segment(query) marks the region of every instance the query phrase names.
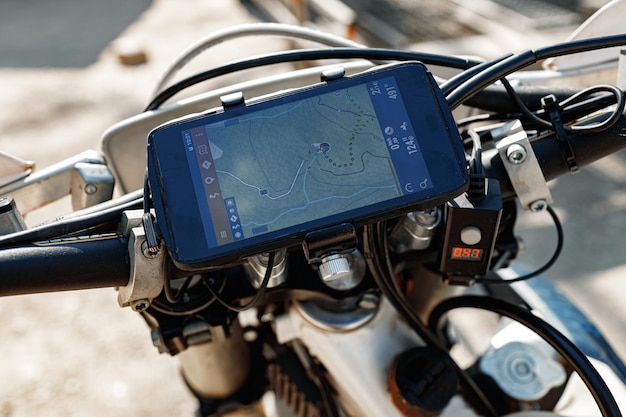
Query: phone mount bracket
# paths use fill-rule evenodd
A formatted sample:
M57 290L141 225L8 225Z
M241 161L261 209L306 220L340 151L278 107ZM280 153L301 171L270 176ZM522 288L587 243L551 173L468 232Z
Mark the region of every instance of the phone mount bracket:
M336 226L319 230L306 235L302 245L307 261L316 268L319 276L323 283L333 289L341 291L353 289L360 284L365 274L365 263L363 257L357 249L357 235L354 226L348 222Z
M341 67L336 67L325 70L321 73L320 77L322 82L329 82L334 81L340 79L344 77L346 72L344 67L340 66Z
M322 259L331 255L351 252L357 248L357 236L355 228L351 223L344 223L339 225L334 226L309 233L305 237L302 243L303 251L308 263L312 265L321 265Z
M219 97L224 110L231 108L240 106L245 104L245 100L244 97L243 92L239 91L234 93L229 94Z
M496 142L496 147L517 196L524 210L541 211L549 204L554 202L544 176L529 140L519 120L503 125L503 138Z

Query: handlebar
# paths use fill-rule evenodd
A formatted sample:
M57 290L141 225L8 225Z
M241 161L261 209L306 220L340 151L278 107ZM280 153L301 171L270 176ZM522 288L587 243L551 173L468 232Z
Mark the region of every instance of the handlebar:
M0 250L0 296L4 296L59 291L122 286L126 285L129 280L128 243L127 239L117 235L99 235L94 237L75 238L16 246Z
M587 133L583 135L569 134L567 139L575 157L577 165L581 167L588 165L602 158L621 150L626 147L626 116L622 115L616 124L607 130L596 133ZM537 158L546 181L549 181L570 172L570 168L567 161L561 144L554 133L539 140L530 143ZM503 200L515 197L515 192L504 167L502 160L494 148L483 152L483 167L488 178L497 178L500 182Z
M130 275L128 240L124 237L117 235L97 235L97 236L74 238L45 242L11 245L0 249L0 296L109 287L124 286L128 284ZM622 115L615 124L602 132L567 135L570 151L575 157L577 166L582 167L622 149L626 147L626 116ZM562 142L553 133L531 143L532 147L547 182L571 171ZM503 199L507 200L517 197L497 149L489 149L482 153L483 168L486 177L499 179ZM119 205L103 212L113 211L118 213Z

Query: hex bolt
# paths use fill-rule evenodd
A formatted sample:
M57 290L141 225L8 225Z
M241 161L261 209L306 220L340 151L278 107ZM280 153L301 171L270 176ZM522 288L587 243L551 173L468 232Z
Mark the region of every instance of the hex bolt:
M547 207L548 205L545 199L540 199L530 203L529 207L532 212L540 212L544 211Z
M132 309L139 312L146 310L150 305L150 304L149 300L145 299L141 299L132 302Z
M87 195L92 195L96 193L97 191L97 187L92 183L87 183L85 186L84 190Z
M515 164L520 164L524 162L527 156L526 149L521 145L516 143L509 146L506 151L506 156L510 163Z

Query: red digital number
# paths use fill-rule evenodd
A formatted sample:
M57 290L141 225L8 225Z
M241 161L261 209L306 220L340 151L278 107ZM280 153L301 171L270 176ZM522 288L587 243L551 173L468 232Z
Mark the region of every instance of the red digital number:
M457 259L462 258L463 252L463 248L459 247L453 247L452 250L452 257L453 259Z
M483 249L479 248L466 248L457 246L452 248L451 259L456 260L467 260L478 261L482 260L483 254Z

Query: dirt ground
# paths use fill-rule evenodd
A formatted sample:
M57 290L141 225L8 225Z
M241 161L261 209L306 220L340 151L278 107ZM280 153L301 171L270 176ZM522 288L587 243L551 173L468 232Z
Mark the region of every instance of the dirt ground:
M158 353L152 345L149 330L139 315L128 309L121 309L117 303L117 293L112 288L63 293L9 297L0 299L0 417L55 416L192 416L196 405L181 381L176 359ZM0 150L36 162L39 169L86 149L99 149L101 135L109 126L142 110L160 73L179 52L202 36L224 27L257 20L236 0L188 0L183 3L156 0L117 40L107 47L95 63L85 68L0 68ZM148 63L136 66L122 66L116 60L121 41L136 45L148 55ZM33 224L70 209L68 201L62 201L28 217L28 223ZM230 59L249 50L218 49L216 54L202 57L197 65L206 66ZM256 43L254 50L260 51L273 45Z
M114 289L103 289L64 293L0 298L0 417L53 416L192 416L196 405L179 378L177 360L158 353L152 345L147 327L136 313L118 307ZM112 42L93 65L77 69L51 68L23 69L0 68L0 150L36 162L42 168L85 149L98 149L102 132L111 125L141 111L161 70L184 48L201 36L223 27L256 20L237 0L187 0L183 3L164 0L156 0L119 38L133 43L146 52L149 58L146 64L128 67L118 64L116 52L121 42ZM594 318L622 355L626 354L624 283L623 237L626 233L626 187L623 180L626 169L626 156L617 155L583 173L560 180L555 191L557 208L565 223L567 241L563 256L549 275ZM553 227L537 217L522 222L528 251L521 260L531 268L542 265L552 247ZM191 68L203 68L237 54L243 55L273 47L272 43L258 40L245 50L220 49L199 59ZM66 200L28 218L31 224L70 208Z

